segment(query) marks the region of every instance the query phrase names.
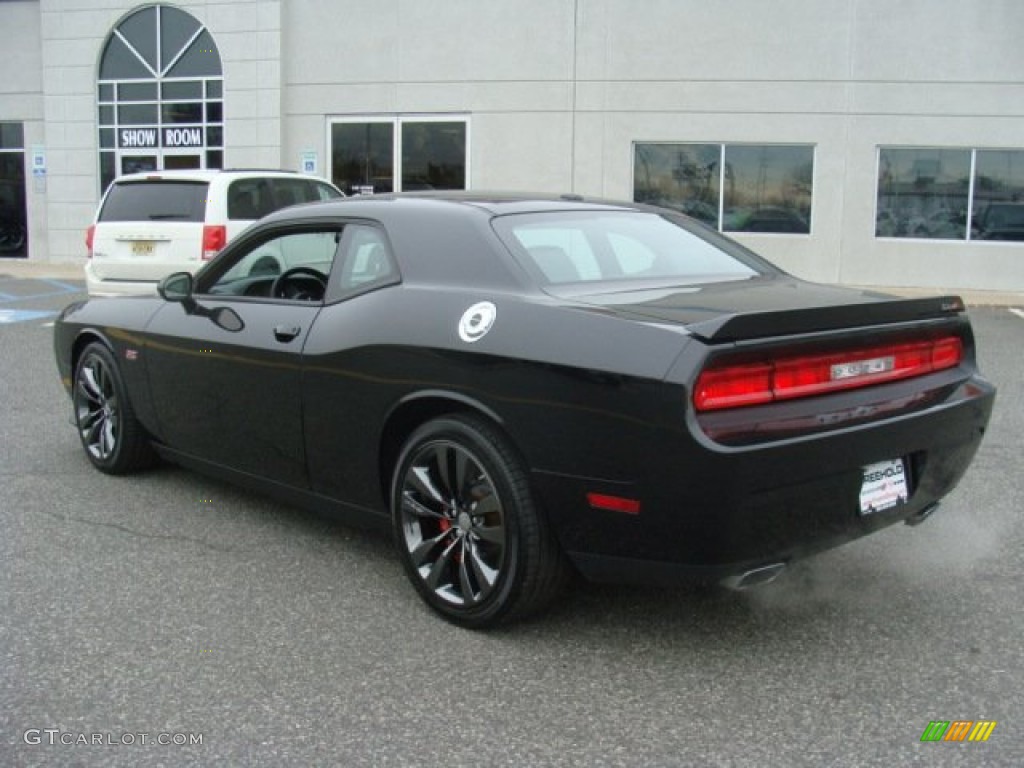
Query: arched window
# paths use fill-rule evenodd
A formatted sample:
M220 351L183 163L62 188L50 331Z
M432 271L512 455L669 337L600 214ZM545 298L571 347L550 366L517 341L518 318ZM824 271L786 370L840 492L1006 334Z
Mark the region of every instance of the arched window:
M141 7L124 17L109 34L100 57L98 76L98 113L101 189L121 174L149 170L223 167L223 74L219 53L211 34L197 19L179 8L160 4Z

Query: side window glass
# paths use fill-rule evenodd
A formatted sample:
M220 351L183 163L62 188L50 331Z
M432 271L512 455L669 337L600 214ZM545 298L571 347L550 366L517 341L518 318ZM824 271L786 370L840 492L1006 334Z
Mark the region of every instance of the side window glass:
M251 179L242 179L231 183L228 190L227 201L228 219L233 220L254 220L260 218L273 210L271 193L264 179L255 178Z
M344 254L337 285L340 293L347 293L367 285L388 281L397 276L397 272L382 231L369 225L353 224L344 229L341 251Z
M308 301L322 301L324 296L340 238L340 232L336 229L316 231L292 232L263 240L243 251L238 252L232 262L206 289L209 294L292 299Z

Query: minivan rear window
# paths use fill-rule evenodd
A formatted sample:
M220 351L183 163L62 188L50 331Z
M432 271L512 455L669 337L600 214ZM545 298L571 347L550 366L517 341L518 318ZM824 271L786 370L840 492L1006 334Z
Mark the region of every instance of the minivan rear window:
M160 220L192 222L204 222L206 202L208 197L208 183L191 181L167 181L148 180L144 181L117 183L112 185L98 217L101 222L151 221Z

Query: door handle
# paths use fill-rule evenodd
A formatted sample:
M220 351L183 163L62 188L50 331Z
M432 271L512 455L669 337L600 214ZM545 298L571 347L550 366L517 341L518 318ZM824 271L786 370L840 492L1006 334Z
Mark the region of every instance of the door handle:
M277 325L273 330L274 336L279 342L288 343L297 337L301 332L301 328L298 326Z

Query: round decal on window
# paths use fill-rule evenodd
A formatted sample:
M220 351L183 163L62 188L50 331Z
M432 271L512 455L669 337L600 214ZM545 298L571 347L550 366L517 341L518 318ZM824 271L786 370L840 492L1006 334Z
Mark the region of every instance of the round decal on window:
M460 320L458 329L460 338L468 344L479 340L491 329L496 317L496 308L493 303L485 301L473 305L464 312Z

